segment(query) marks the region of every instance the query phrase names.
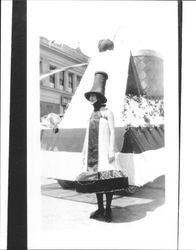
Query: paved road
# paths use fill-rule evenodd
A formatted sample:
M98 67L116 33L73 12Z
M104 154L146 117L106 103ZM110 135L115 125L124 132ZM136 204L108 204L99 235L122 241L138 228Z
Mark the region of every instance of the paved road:
M174 230L169 226L165 209L165 190L163 189L146 186L139 189L133 194L128 196L115 195L112 203L113 219L112 223L107 223L102 219L93 220L89 218L90 213L96 209L96 203L95 194L80 194L70 189L64 190L56 183L46 184L42 186L42 208L43 230L56 237L53 241L48 240L45 244L45 248L60 248L77 248L81 249L94 248L110 248L149 249L175 249L176 239L174 239Z
M149 211L153 211L164 204L165 198L165 193L163 189L157 189L148 187L144 187L137 190L134 194L126 195L119 194L114 195L112 203L113 219L113 223L120 223L131 222L139 220L145 217ZM96 209L96 205L97 203L95 194L84 194L78 193L73 189L62 189L58 183L54 183L52 184L42 186L42 190L43 200L51 202L51 199L47 198L48 197L55 198L56 202L60 202L63 204L73 204L73 206L78 208L83 207L86 209L77 212L78 216L75 213L72 220L78 223L83 223L82 218L87 220L92 209ZM43 204L48 210L48 206L43 203ZM69 212L69 220L71 216Z

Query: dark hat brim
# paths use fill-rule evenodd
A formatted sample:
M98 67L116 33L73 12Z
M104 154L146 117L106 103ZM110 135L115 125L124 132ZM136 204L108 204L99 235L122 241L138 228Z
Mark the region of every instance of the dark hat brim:
M87 100L89 100L91 94L96 94L97 95L99 100L103 103L106 103L107 102L107 98L105 96L98 92L94 92L90 91L88 93L87 91L84 95Z

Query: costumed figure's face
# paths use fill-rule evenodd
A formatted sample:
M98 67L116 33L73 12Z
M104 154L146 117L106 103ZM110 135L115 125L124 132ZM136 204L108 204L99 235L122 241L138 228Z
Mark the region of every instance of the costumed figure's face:
M97 102L98 99L96 94L90 94L89 99L89 101L92 105Z

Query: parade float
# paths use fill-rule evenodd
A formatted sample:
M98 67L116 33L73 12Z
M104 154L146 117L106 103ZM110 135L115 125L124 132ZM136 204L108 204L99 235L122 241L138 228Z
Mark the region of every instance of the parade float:
M129 182L130 192L136 187L140 187L157 179L165 175L164 152L164 111L163 66L163 59L157 52L150 50L131 51L130 48L115 49L113 50L107 50L103 53L99 53L91 59L73 98L64 116L58 126L58 132L52 128L48 129L41 128L41 156L42 176L49 178L56 179L63 188L73 187L76 177L82 170L82 153L86 127L89 118L93 108L87 103L84 97L84 93L90 89L93 81L95 71L105 71L109 75L105 91L108 100L107 104L114 114L115 120L116 148L116 159L123 170L127 173Z

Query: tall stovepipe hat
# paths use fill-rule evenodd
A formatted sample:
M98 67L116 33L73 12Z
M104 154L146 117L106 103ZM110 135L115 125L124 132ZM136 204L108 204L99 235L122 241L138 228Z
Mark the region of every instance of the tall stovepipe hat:
M91 94L96 94L98 98L102 103L106 103L107 102L107 98L105 96L105 87L106 81L108 78L108 77L107 73L102 71L99 71L95 73L95 75L93 85L90 91L85 93L84 95L88 101Z

